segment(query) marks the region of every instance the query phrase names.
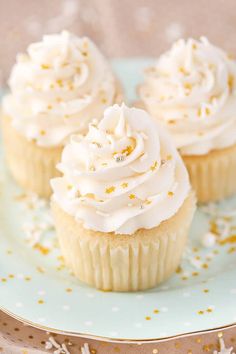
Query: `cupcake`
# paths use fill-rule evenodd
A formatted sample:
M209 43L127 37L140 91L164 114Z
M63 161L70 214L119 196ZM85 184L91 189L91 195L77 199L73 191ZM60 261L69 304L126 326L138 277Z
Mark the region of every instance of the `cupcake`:
M236 66L236 62L222 50L214 46L204 37L198 41L191 39L177 41L170 50L159 58L154 66L146 70L144 83L139 88L139 94L144 105L149 113L169 130L189 172L191 181L197 195L199 202L217 201L225 197L233 195L236 191Z
M57 233L63 257L67 265L80 280L99 289L110 291L133 291L151 288L168 278L178 268L186 242L189 228L195 208L195 198L190 186L187 170L169 136L144 110L116 105L106 109L102 120L97 124L90 124L88 134L84 136L74 135L64 149L58 167L63 176L51 180L53 192L52 199L52 209Z
M88 123L95 118L101 118L106 107L120 101L121 91L118 83L110 68L108 63L93 42L85 37L79 38L68 32L64 31L60 34L44 36L42 42L31 44L25 54L18 55L16 64L14 66L9 80L10 92L3 100L3 107L2 126L6 158L10 171L17 182L25 189L34 192L43 197L49 197L51 190L49 180L59 174L55 166L60 160L62 149L70 134L77 132L84 134L88 128Z

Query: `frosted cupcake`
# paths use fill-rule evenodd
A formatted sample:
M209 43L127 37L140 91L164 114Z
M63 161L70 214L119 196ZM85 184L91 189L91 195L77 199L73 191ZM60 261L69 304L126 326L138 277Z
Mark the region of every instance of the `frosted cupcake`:
M149 113L167 127L173 138L182 156L190 174L191 181L197 193L198 201L205 202L219 200L236 192L236 70L236 62L228 55L220 49L210 44L206 38L201 38L199 42L192 39L177 41L170 50L159 58L154 66L147 69L144 82L139 88L140 97Z
M42 196L48 197L51 192L49 179L59 174L55 167L60 159L62 149L70 134L75 132L86 133L89 123L95 116L98 120L106 107L120 100L120 90L116 80L106 60L92 41L85 37L79 38L65 31L60 34L44 36L42 42L31 44L28 49L26 54L20 54L10 76L9 83L11 92L3 99L3 133L6 156L10 171L16 180L21 186Z
M169 136L156 124L144 110L115 105L106 110L103 119L96 125L90 124L88 134L84 137L75 134L63 150L61 163L57 166L64 176L51 180L53 190L52 207L56 228L62 252L66 263L80 280L100 289L114 291L132 291L150 288L167 279L178 267L185 246L189 228L195 208L195 199L190 187L187 171Z

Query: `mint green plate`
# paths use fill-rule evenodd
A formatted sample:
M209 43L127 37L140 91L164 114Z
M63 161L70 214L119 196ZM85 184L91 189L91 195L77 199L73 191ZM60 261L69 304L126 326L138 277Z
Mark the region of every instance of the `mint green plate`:
M158 287L149 291L136 293L112 293L98 291L81 283L64 267L51 221L48 206L45 202L34 197L26 197L12 181L1 158L0 167L0 226L0 305L3 310L24 321L39 327L86 336L92 336L126 340L144 340L157 339L227 326L236 322L236 249L235 238L225 239L230 235L236 234L236 220L225 217L218 221L218 228L223 229L224 241L209 249L202 247L200 241L209 228L209 221L213 217L199 209L195 216L191 231L191 239L181 267L169 281ZM140 80L143 67L151 61L147 59L128 59L126 60L116 60L113 64L126 89L129 100L135 99L135 86ZM218 207L222 212L236 208L236 198L221 203ZM217 232L214 220L211 220L211 229Z

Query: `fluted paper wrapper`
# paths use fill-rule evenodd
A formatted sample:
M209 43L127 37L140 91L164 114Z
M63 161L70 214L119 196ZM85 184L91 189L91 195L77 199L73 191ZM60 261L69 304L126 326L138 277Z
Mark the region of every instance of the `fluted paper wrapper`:
M62 147L45 148L37 146L34 142L28 140L23 136L12 126L10 117L2 116L2 128L5 156L8 167L13 177L19 185L27 191L35 193L41 197L49 198L51 194L50 179L54 177L59 176L59 172L56 168L57 163L60 161Z
M60 208L56 202L52 201L52 209L58 237L62 253L66 264L80 280L92 286L105 291L131 291L142 290L154 287L169 277L177 268L179 264L183 253L187 238L189 229L195 209L195 195L191 192L178 212L170 219L161 223L158 227L148 230L143 229L139 230L132 235L116 235L112 232L107 234L86 229L71 216L66 213Z
M211 151L211 152L205 155L191 156L182 156L189 173L191 182L194 190L195 190L198 201L201 203L217 201L230 196L236 193L236 145L223 149Z

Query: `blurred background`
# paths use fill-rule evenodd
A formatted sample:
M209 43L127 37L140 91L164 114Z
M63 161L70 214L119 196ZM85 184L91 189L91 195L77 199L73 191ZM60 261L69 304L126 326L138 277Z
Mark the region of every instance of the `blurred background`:
M172 42L181 37L187 37L191 36L197 38L202 35L206 35L211 41L227 50L231 54L236 54L236 0L97 0L0 0L0 84L4 85L9 74L10 69L15 60L16 53L25 50L28 44L41 38L43 34L54 33L66 29L73 31L76 35L86 35L92 38L106 55L111 58L137 56L147 57L156 56L169 47Z

